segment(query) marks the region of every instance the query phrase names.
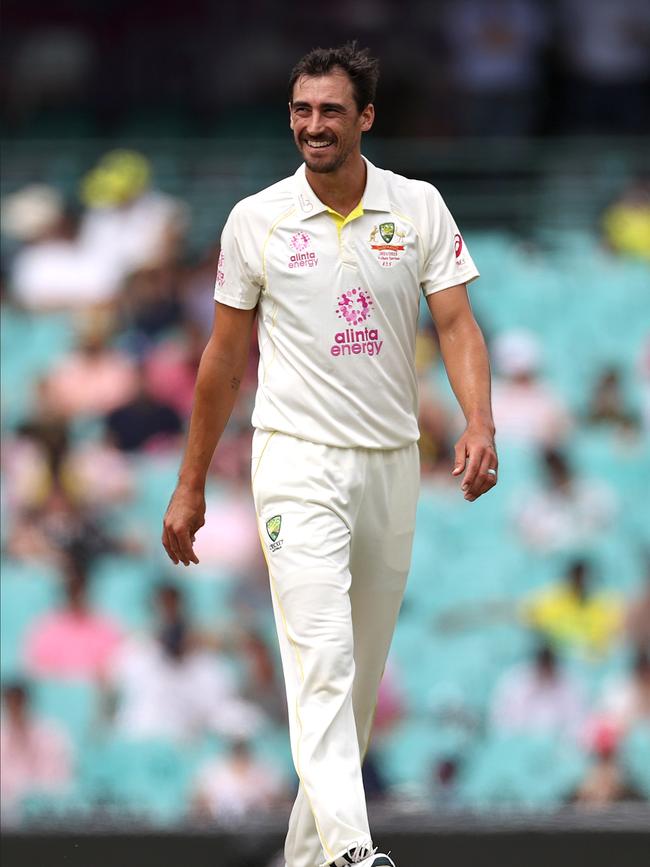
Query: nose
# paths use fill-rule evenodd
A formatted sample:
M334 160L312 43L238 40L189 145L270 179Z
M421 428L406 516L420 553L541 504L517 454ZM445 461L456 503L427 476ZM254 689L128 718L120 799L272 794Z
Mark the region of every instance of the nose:
M307 135L316 136L323 131L323 116L315 109L310 115L308 124L306 129Z

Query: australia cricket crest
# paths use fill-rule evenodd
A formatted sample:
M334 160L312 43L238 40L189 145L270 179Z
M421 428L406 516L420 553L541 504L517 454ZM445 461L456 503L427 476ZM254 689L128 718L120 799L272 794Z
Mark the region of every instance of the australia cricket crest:
M384 222L373 227L370 233L369 241L371 249L375 254L379 263L382 267L391 267L397 262L399 262L405 250L405 240L407 235L407 231L397 226L395 222ZM380 239L383 243L377 243Z
M280 515L276 515L266 521L266 530L271 542L270 549L272 552L278 549L282 546L282 540L278 540L282 523L282 518Z

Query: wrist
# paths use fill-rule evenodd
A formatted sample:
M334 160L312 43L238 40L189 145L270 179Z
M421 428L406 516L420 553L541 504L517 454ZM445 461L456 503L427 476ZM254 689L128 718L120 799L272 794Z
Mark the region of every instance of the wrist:
M485 433L494 438L496 432L494 422L491 416L484 416L479 415L475 416L471 416L467 418L467 430L480 431Z
M177 484L177 490L181 490L190 493L203 493L205 489L206 479L206 475L194 472L190 473L180 472Z

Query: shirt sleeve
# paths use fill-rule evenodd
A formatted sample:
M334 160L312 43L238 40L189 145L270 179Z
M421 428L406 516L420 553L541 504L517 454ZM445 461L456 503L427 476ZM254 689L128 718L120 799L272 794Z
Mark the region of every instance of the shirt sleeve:
M257 260L257 250L252 234L250 222L246 220L240 208L236 206L230 214L222 232L220 253L217 268L214 297L216 301L232 307L243 309L252 309L257 305L262 285L261 268Z
M450 212L440 194L433 186L427 185L427 211L429 219L428 231L425 240L425 251L421 284L425 296L458 284L467 283L480 275L472 259L462 236Z

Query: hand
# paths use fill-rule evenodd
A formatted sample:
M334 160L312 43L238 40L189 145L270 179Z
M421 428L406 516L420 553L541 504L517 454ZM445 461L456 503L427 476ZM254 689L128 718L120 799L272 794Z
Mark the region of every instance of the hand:
M464 433L455 445L455 463L452 475L457 476L466 471L461 486L465 499L472 502L495 486L497 482L498 460L493 435L487 428L468 425ZM494 469L495 473L488 473L489 469Z
M174 564L181 562L186 566L192 562L198 565L199 561L193 549L196 531L205 524L205 498L202 490L185 488L179 485L172 496L163 520L162 543L168 555Z

